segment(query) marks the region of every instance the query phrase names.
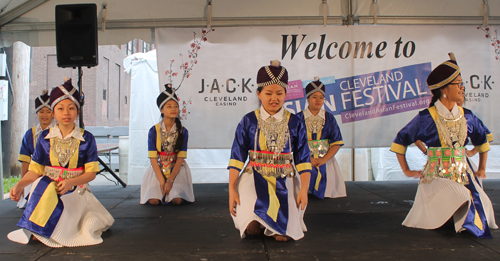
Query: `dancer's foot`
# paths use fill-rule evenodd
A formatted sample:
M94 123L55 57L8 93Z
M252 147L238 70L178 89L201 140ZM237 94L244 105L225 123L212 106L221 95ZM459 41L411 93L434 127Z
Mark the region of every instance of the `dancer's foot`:
M179 205L183 203L183 199L181 198L175 198L171 200L172 204L177 205Z
M274 235L275 240L279 242L287 242L290 238L290 237L283 235Z
M259 235L261 232L261 227L260 223L256 221L252 221L247 227L245 232L246 232L247 235Z
M160 204L161 203L160 200L156 199L149 199L148 201L150 205L154 205L155 206Z

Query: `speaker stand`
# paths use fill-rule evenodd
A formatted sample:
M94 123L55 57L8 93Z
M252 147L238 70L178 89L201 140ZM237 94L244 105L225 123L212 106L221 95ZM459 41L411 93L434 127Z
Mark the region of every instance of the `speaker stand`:
M83 73L82 68L81 66L78 66L78 84L77 82L79 92L81 97L80 100L80 106L79 123L79 127L83 129L84 129L83 114L84 99L84 95L82 91L82 81L81 83Z
M84 129L83 114L84 99L84 95L82 91L82 78L83 74L82 67L78 65L78 87L81 97L80 101L80 105L79 124L80 128ZM116 174L112 169L108 166L98 157L98 160L100 164L104 167L104 169L99 171L97 174L101 174L101 172L105 170L109 172L124 188L127 186Z

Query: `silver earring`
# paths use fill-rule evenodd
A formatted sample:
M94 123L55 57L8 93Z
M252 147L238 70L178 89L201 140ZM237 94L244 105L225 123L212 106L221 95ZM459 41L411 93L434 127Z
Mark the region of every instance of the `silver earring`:
M447 97L446 94L443 94L443 98L446 98Z

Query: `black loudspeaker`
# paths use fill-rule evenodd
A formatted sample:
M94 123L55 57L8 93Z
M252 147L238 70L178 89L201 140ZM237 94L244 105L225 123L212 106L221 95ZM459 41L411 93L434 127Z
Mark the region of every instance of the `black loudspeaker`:
M66 5L55 5L56 39L57 63L58 67L75 67L85 66L90 67L98 65L97 20L97 8L96 4L70 4Z

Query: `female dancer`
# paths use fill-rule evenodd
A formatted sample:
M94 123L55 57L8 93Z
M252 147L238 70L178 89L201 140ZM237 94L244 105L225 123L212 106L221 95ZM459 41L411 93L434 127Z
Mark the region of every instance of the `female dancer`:
M497 229L491 202L479 184L477 177L485 177L486 158L489 145L486 132L479 120L470 110L458 107L456 103L463 97L463 83L460 73L460 69L455 61L454 56L450 55L452 59L441 64L433 70L427 78L427 82L433 95L429 108L422 111L398 133L390 150L396 153L398 160L405 174L409 177L418 177L420 181L413 206L403 223L404 226L427 229L434 229L440 227L453 216L456 232L467 230L481 238L491 238L490 228ZM422 140L428 147L428 161L423 171L413 171L409 169L405 155L406 147L417 140ZM466 158L465 147L468 137L480 154L479 168L473 172Z
M113 224L114 220L110 214L100 203L90 191L87 183L93 180L99 170L96 142L94 136L90 133L77 127L74 122L79 114L80 106L80 93L72 86L70 78L64 84L53 89L50 96L50 103L54 118L59 122L55 126L41 133L27 173L10 191L10 196L12 200L18 201L22 191L26 185L33 183L26 209L17 225L22 228L8 234L8 238L15 242L27 244L32 235L44 244L50 247L74 247L100 244L102 241L101 234Z
M40 123L36 126L27 130L23 138L23 139L20 151L19 160L22 164L21 171L21 177L24 177L28 171L28 167L31 161L31 158L34 152L37 141L40 134L43 130L53 127L52 118L52 111L49 102L50 97L47 93L47 90L43 90L42 95L38 96L35 100L35 112ZM24 190L17 205L20 208L24 208L27 201L24 197L29 194L31 187L29 184Z
M141 204L148 202L152 205L166 204L170 202L176 205L182 204L183 200L190 202L194 202L194 196L190 169L184 159L187 155L188 133L187 129L182 126L179 117L179 111L178 98L170 84L165 85L166 90L161 93L157 99L157 104L162 114L162 121L150 128L148 138L148 148L151 165L147 170L144 176L141 186Z
M346 197L346 192L345 185L341 171L334 156L339 151L340 147L344 145L339 127L335 118L332 114L328 113L322 109L324 103L325 93L325 86L316 76L314 81L308 84L305 89L308 106L305 110L296 115L306 124L307 132L308 142L311 153L311 163L313 167L310 181L309 188L313 195L324 200L325 197L329 198Z
M237 127L231 153L231 159L228 167L230 175L229 180L229 209L236 227L240 232L241 237L245 238L245 233L249 235L256 235L261 233L261 228L265 228L264 235L269 236L274 236L277 241L297 240L303 237L306 228L302 218L308 201L307 194L311 168L305 127L300 119L283 108L288 80L287 70L277 61L272 61L270 66L264 66L258 71L257 78L258 87L257 94L262 105L259 109L245 115ZM244 163L248 157L249 162L245 168ZM295 169L301 174L299 179Z

